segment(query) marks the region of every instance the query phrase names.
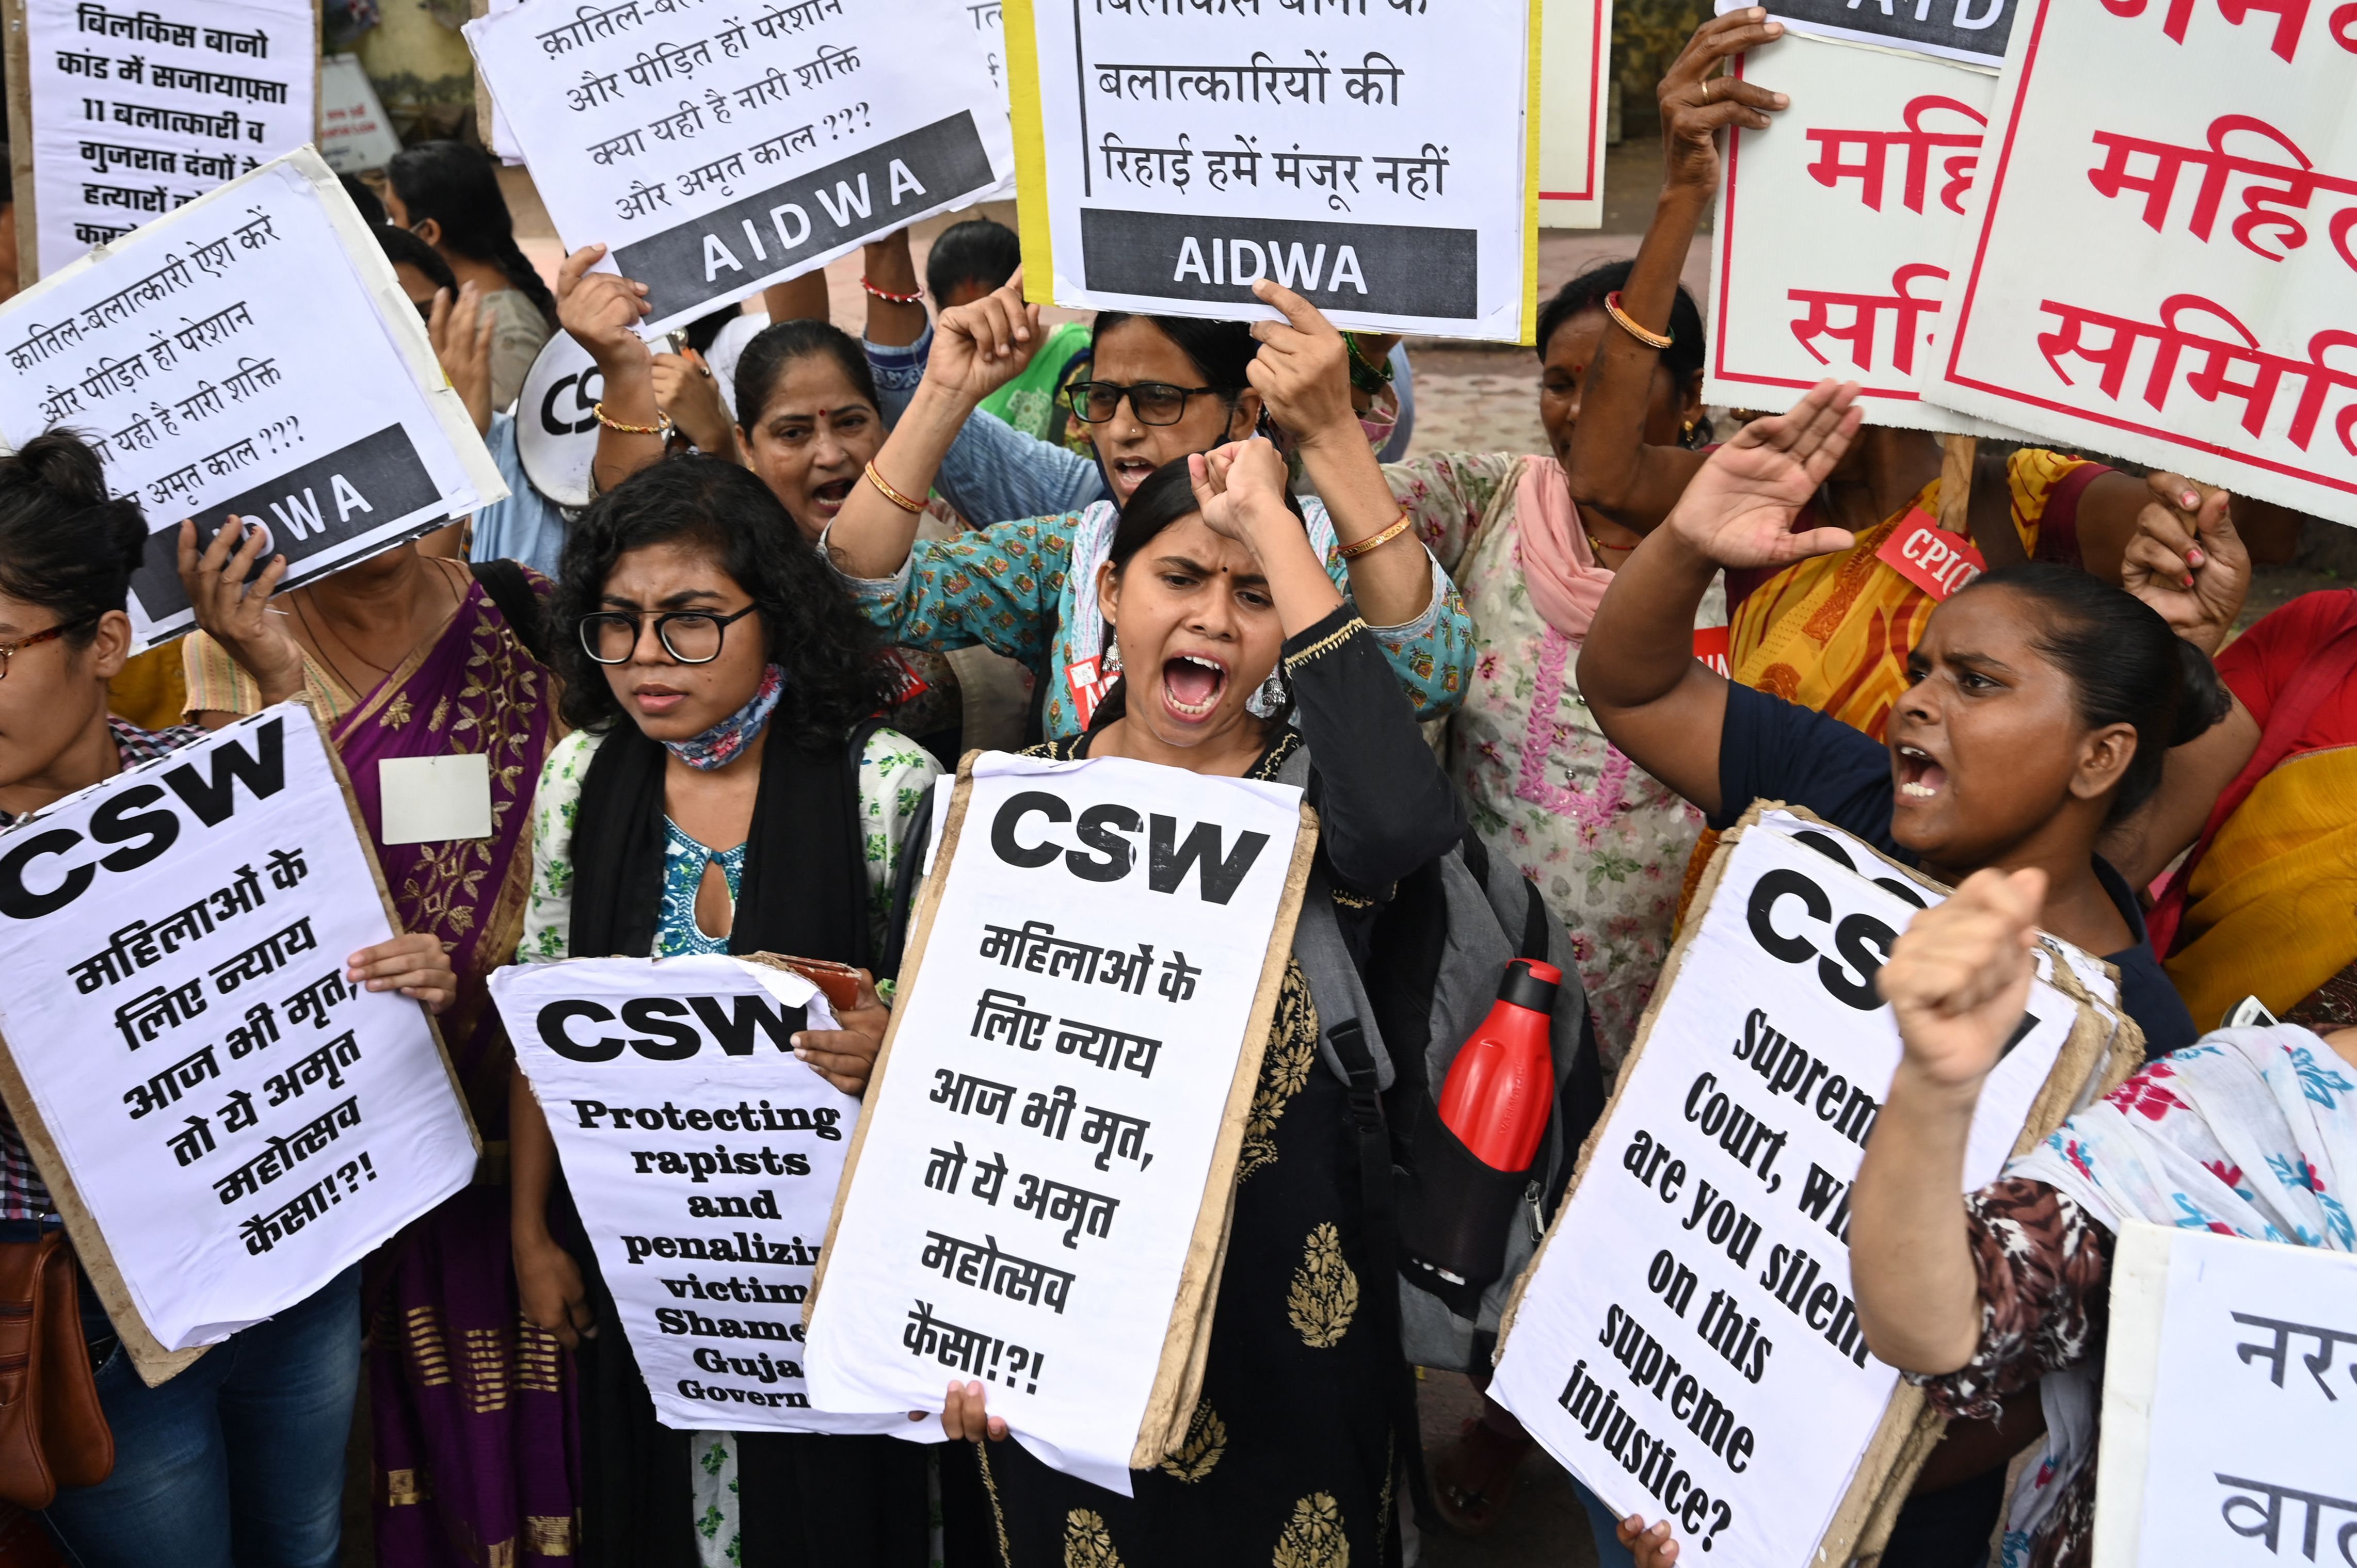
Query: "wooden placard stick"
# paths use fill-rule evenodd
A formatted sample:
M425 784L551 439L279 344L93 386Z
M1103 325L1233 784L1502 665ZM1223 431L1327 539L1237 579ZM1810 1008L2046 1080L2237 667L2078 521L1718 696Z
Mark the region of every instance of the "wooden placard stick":
M1974 470L1977 455L1977 438L1970 435L1948 435L1942 437L1943 456L1941 480L1938 525L1943 532L1970 538L1969 510Z

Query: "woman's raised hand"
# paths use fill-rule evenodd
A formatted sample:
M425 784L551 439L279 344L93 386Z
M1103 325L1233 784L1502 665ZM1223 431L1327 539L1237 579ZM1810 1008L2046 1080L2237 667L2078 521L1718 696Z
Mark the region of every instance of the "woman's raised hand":
M1023 298L1023 271L1019 266L1005 285L972 304L942 310L935 324L935 336L927 364L925 380L975 403L1022 372L1044 338L1039 327L1039 308Z
M1863 419L1855 404L1859 384L1822 381L1785 414L1754 420L1715 453L1691 481L1663 524L1693 551L1719 566L1733 568L1773 567L1851 547L1855 537L1846 530L1824 527L1794 533L1791 523L1846 453Z
M181 521L178 551L178 572L199 627L211 636L257 683L264 705L291 699L305 688L303 651L287 628L284 612L273 609L270 601L288 568L284 555L274 555L257 580L248 583L248 576L272 539L261 519L230 517L200 554L193 519Z
M1980 1081L1993 1069L2021 1018L2029 996L2038 922L2047 887L2046 873L2034 867L2005 872L1988 867L1973 875L1945 901L1915 915L1875 978L1881 996L1892 1005L1902 1039L1905 1067L1921 1080L1941 1090L1976 1091Z
M1256 298L1284 313L1284 321L1255 320L1249 330L1262 346L1246 368L1248 381L1261 393L1271 418L1283 430L1308 446L1326 438L1365 445L1351 393L1348 343L1343 335L1306 298L1265 277L1252 285Z
M1285 460L1267 438L1257 437L1223 446L1208 454L1189 456L1189 478L1205 524L1218 534L1253 547L1254 527L1280 520L1299 529L1283 501L1288 475Z
M2140 510L2136 533L2127 546L2122 564L2121 585L2164 617L2178 636L2214 656L2243 607L2251 581L2250 555L2233 521L2229 493L2196 485L2179 475L2156 472L2147 478L2151 497Z
M1698 27L1657 88L1665 148L1665 188L1682 188L1692 195L1713 191L1719 177L1718 132L1729 125L1763 130L1771 124L1768 111L1787 107L1788 97L1717 72L1723 60L1780 37L1784 28L1761 8L1753 7L1713 17Z
M472 282L460 285L455 299L448 289L437 289L427 320L429 337L442 371L462 399L479 435L489 432L492 412L490 359L496 319L480 310L480 290Z
M645 370L652 353L634 329L651 312L647 286L610 273L593 273L588 270L607 254L607 247L601 243L586 246L569 254L561 265L555 289L560 325L589 353L610 381L618 370Z
M738 457L731 417L721 397L716 378L704 356L690 348L680 354L663 353L651 356L653 388L659 408L702 454L730 458Z

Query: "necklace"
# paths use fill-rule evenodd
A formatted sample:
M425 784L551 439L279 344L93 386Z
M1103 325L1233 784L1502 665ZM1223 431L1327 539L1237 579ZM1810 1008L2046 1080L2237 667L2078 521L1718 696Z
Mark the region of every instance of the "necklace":
M335 628L333 622L323 617L322 625L336 643L368 669L376 671L381 680L390 678L393 668L407 661L420 645L440 630L441 618L437 618L436 628L412 644L392 668L375 663L359 651ZM358 696L367 689L349 678L338 659L328 651L320 639L319 629L310 622L306 607L307 596L295 600L296 614L336 679ZM453 611L460 602L447 575L437 564L427 567L453 596Z

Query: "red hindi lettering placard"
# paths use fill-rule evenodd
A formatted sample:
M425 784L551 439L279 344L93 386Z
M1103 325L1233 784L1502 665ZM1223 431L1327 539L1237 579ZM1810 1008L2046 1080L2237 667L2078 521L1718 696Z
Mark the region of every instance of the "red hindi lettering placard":
M1920 507L1910 509L1896 530L1877 553L1877 558L1938 601L1943 601L1971 583L1986 569L1984 557L1967 538L1941 530L1932 517Z
M1715 312L1704 393L1706 402L1779 410L1824 377L1859 381L1869 422L1940 431L1990 434L1989 426L1921 401L1915 376L1933 353L1933 328L1946 291L1948 257L1964 226L1995 81L1986 72L1917 56L1869 49L1793 33L1738 59L1736 74L1748 82L1786 93L1792 102L1763 131L1731 127L1717 217Z
M2025 0L1990 118L1980 211L1948 263L1954 284L1919 388L1929 401L2067 444L2111 453L2346 522L2357 524L2357 8L2293 0L2102 0L2097 5Z

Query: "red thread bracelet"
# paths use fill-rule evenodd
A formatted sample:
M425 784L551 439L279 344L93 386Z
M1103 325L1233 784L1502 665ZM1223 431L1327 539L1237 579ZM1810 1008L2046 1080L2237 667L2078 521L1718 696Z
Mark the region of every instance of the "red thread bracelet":
M888 303L906 306L919 304L923 296L921 289L905 295L893 293L876 287L864 274L860 280L861 287L868 295Z

